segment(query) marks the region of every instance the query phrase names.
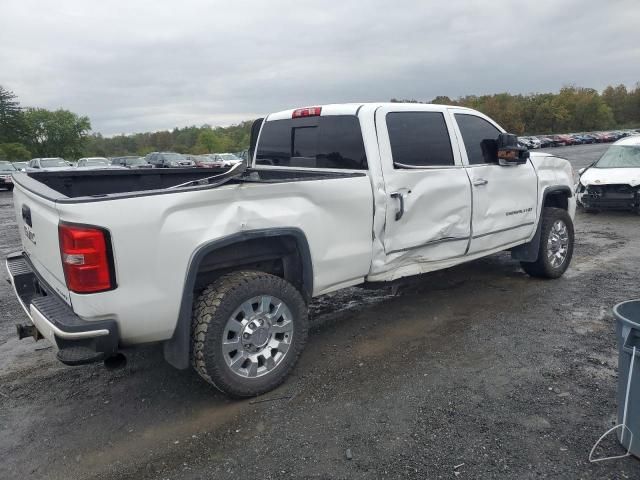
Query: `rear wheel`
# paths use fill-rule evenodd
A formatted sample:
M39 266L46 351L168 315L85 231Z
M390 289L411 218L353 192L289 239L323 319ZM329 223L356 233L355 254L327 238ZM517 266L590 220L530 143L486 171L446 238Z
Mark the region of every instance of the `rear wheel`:
M270 391L282 383L294 366L306 342L308 326L306 305L302 297L293 285L278 277L262 272L243 271L232 273L219 278L202 292L194 307L192 338L192 364L200 376L223 392L236 397L254 396Z
M563 275L570 263L572 257L574 245L574 233L573 222L567 211L559 208L546 207L543 211L538 259L534 262L521 262L522 269L531 276L543 278L558 278Z

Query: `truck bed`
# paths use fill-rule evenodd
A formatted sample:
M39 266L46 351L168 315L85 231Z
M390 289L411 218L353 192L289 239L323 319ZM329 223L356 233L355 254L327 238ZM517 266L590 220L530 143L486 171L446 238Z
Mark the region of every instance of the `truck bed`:
M132 194L138 192L162 191L168 188L188 182L199 180L226 172L227 168L211 169L185 168L181 169L98 170L81 171L31 172L23 174L45 185L50 189L70 199L75 199L83 197L100 197L116 194ZM277 183L351 177L364 175L364 173L345 173L328 171L324 172L286 169L247 169L242 175L230 180L228 184L248 182L267 183ZM199 188L208 188L210 185L204 185Z

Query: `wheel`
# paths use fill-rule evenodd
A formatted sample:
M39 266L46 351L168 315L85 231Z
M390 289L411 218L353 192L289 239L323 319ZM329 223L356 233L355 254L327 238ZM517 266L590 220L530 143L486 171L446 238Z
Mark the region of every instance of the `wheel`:
M539 253L536 262L521 262L522 269L531 276L545 278L558 278L563 275L570 263L572 257L574 245L574 232L573 223L567 211L559 208L543 208Z
M307 307L301 295L294 286L277 276L255 271L241 271L228 274L220 278L206 288L195 302L192 327L192 364L201 377L226 394L236 397L255 396L270 391L282 383L294 366L305 345L308 331Z

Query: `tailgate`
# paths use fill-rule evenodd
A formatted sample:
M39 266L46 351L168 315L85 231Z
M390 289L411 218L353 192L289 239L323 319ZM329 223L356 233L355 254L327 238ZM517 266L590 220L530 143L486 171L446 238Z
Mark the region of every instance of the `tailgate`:
M17 183L14 189L14 204L23 250L31 261L35 269L52 288L65 300L70 305L69 292L66 286L59 249L58 230L59 215L55 203L36 195L25 189Z

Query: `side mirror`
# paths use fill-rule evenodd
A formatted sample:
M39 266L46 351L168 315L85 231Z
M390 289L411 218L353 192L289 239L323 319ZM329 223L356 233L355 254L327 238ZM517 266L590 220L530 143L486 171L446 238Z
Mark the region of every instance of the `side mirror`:
M497 140L497 155L499 164L505 166L524 164L529 158L529 152L527 148L518 145L517 135L506 133L499 133Z

